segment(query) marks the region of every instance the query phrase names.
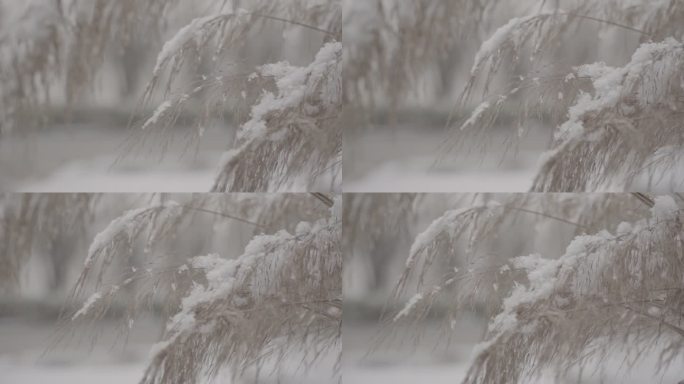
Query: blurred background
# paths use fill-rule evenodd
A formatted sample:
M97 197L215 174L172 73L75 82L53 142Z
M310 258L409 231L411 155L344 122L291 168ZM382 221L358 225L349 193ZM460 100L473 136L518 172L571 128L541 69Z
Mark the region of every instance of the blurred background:
M565 121L567 110L558 111L559 94L551 88L542 86L539 91L522 91L507 99L494 126L485 130L472 126L463 131L457 130L484 99L482 82L476 83L469 99L462 103L462 97L480 45L514 18L532 14L557 5L582 3L575 1L546 2L531 0L502 2L484 1L446 1L424 6L424 13L419 9L425 2L345 0L344 36L347 53L347 89L351 96L344 144L344 191L349 192L525 192L529 190L540 163L540 156L549 149L553 139L554 119ZM543 55L526 48L515 62L503 60L499 74L492 77L488 92L490 100L507 93L525 79L534 82L568 74L574 66L597 62L619 67L628 62L639 43L640 34L584 19L574 26ZM677 168L648 179L649 169L634 183L633 190L669 191L681 189L684 185L681 176L684 164ZM530 112L535 100L546 100L544 107L531 113L528 119L519 118L523 111ZM630 3L616 2L617 6L629 9Z
M74 383L131 384L139 382L150 358L151 348L161 340L167 319L177 308L183 279L165 280L160 271L177 269L192 257L216 253L225 258L234 258L242 254L247 244L256 233L272 233L282 229L294 232L298 223L318 218L327 213L327 208L308 195L149 195L115 194L98 195L20 194L0 195L0 252L12 252L17 255L0 254L0 384ZM109 310L101 319L71 322L71 315L83 305L88 296L73 298L72 294L93 238L126 211L149 206L160 198L198 209L190 211L151 247L144 232L133 244L129 255L116 256L105 279L105 286L127 276L136 277L136 281L120 289ZM299 356L292 354L278 373L272 375L267 366L262 373L259 383L335 383L332 372L337 356L326 356L308 372L300 366ZM20 238L21 229L13 219L23 209L32 212L28 237ZM231 381L229 368L212 380L206 380L205 384L252 384L254 380ZM129 311L132 306L149 299L148 304L131 319ZM259 230L249 222L263 223ZM227 216L246 220L240 221Z
M221 155L232 146L237 127L250 112L249 105L258 96L233 90L239 97L224 97L222 115L199 126L197 120L212 107L203 103L212 96L206 92L195 96L197 101L186 108L173 125L154 135L139 129L169 93L176 96L211 73L213 51L196 52L196 61L180 69L173 89L155 93L147 106L141 103L163 44L195 18L210 14L222 2L227 8L241 6L240 0L221 2L210 0L169 2L171 8L163 14L137 14L131 30L120 31L113 25L114 37L92 36L102 40L95 49L100 58L71 57L74 46L82 42L72 41L71 26L59 24L54 4L61 2L0 0L0 77L6 85L0 97L7 97L4 103L11 114L11 102L20 97L8 84L35 82L33 90L42 102L36 105L24 105L18 123L0 112L0 191L33 192L187 192L210 191ZM245 78L259 65L286 60L293 65L309 64L320 46L320 36L303 28L273 21L226 53L224 71ZM65 67L54 67L55 58L50 55L53 41L48 39L49 47L35 49L47 55L34 60L30 54L34 40L40 43L51 33L53 25L61 32L55 46ZM38 71L35 76L18 77L18 64L27 72ZM81 6L83 14L93 11L80 4L63 6ZM77 79L85 84L73 84L69 79Z
M345 254L343 339L344 353L343 371L345 384L458 383L465 377L476 347L484 339L491 315L498 313L498 307L487 299L475 300L471 309L451 318L449 297L456 297L459 293L453 289L444 293L446 300L436 300L426 319L392 324L392 318L413 296L416 279L409 280L406 291L394 299L394 293L405 266L414 238L448 210L471 207L484 201L510 202L514 199L524 199L524 195L488 194L346 194L345 199L344 250ZM536 215L522 213L510 217L478 247L491 260L506 261L514 257L537 253L551 259L560 257L576 234L576 226L558 221L541 219ZM592 362L582 372L581 379L576 369L567 377L556 378L551 371L534 381L539 384L610 383L640 384L648 383L677 384L684 376L684 368L676 363L659 373L654 373L658 363L658 352L642 353L630 371L625 360L617 351L606 360ZM483 266L476 261L467 264L463 259L469 243L467 234L435 259L425 278L423 293L435 284L442 283L445 276L456 267L463 271L471 271ZM548 209L539 211L549 214L563 212L576 221L563 195L549 195L537 198L540 207L546 205ZM596 223L609 230L628 217L629 195L624 195L609 203L620 205L623 213ZM582 203L579 210L600 211L602 196L586 194L575 200ZM465 284L469 288L485 293L492 288Z

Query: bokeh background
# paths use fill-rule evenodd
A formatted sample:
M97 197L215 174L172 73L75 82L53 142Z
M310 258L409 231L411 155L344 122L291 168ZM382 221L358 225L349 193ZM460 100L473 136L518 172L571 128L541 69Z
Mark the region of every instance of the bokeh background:
M523 92L507 99L496 124L485 131L473 126L461 133L458 128L482 101L483 84L476 84L467 103L460 103L476 54L483 42L514 18L529 15L544 9L542 3L550 9L557 4L576 4L581 2L542 2L531 0L499 2L493 12L490 5L483 5L487 13L483 20L477 16L479 4L490 4L482 1L463 2L453 1L453 13L442 18L428 14L442 22L443 26L418 24L412 7L420 3L404 4L400 2L376 0L345 0L344 42L350 56L348 74L363 73L361 81L349 84L349 89L362 91L355 93L347 112L348 121L344 144L344 191L349 192L528 192L540 163L540 157L551 145L555 126L549 125L549 116L555 113L552 102L559 97L557 91L523 96ZM597 62L619 67L628 63L639 42L639 33L584 19L543 56L526 48L515 63L505 60L498 75L493 77L489 89L489 95L505 94L523 77L543 81L546 77L565 76L575 66ZM682 189L684 164L668 172L653 173L646 169L629 190L669 191ZM523 97L547 99L548 109L533 112L529 119L521 121L520 116L525 106ZM408 29L415 24L419 26L417 31ZM619 4L629 10L630 3ZM454 145L455 137L460 137L458 145ZM656 175L649 181L648 173Z
M206 15L220 3L210 0L183 2L163 16L162 28L146 25L142 14L128 45L114 41L102 46L103 61L83 91L74 100L66 100L66 68L48 77L50 104L32 106L22 124L15 126L6 121L0 121L0 191L31 192L199 192L210 190L219 167L221 155L233 146L237 126L248 115L251 95L224 100L224 115L198 128L196 122L207 106L202 104L211 96L205 92L196 96L196 102L189 106L173 125L158 135L143 134L140 128L164 100L163 92L156 92L148 105L142 105L143 94L152 76L158 56L166 41L194 19ZM245 79L260 65L282 61L297 65L310 64L320 46L321 36L298 26L272 21L225 55L225 71ZM17 51L13 49L17 39L31 39L44 33L42 17L53 12L54 3L37 0L22 2L2 0L0 4L0 62L10 68ZM196 62L179 73L172 95L195 84L209 73L214 52L197 52ZM71 40L59 41L65 61L79 59L68 57ZM238 0L225 1L227 7L246 5ZM14 73L8 70L1 77L14 78Z
M453 324L447 316L447 303L437 300L429 316L418 322L410 321L388 326L394 316L408 302L415 292L409 288L394 301L393 294L402 273L414 238L448 210L473 206L483 196L474 194L350 194L345 197L345 255L343 340L344 352L343 374L345 384L376 383L380 384L429 383L439 384L458 383L465 377L476 347L484 338L490 319L486 301L474 304L472 309L461 313ZM538 253L547 258L559 258L576 231L573 225L553 220L542 222L535 215L521 214L505 221L501 228L484 244L478 244L479 248L495 259L504 261L517 256ZM656 372L658 353L645 353L639 356L631 371L623 357L617 352L604 361L593 361L581 373L575 369L566 377L557 378L551 371L538 378L536 384L613 383L635 384L648 383L677 384L684 376L684 368L676 362L662 372ZM448 256L436 258L434 267L425 279L425 289L443 280L443 276L455 266ZM464 255L469 243L461 238L449 252L456 255ZM511 196L506 194L487 194L485 198L504 203ZM587 205L592 199L591 195L584 195ZM463 271L473 267L469 265L458 266ZM406 286L414 287L415 279Z
M132 194L74 195L62 200L56 194L0 195L0 242L13 232L5 227L3 219L29 199L45 208L36 211L44 217L35 218L29 252L23 256L16 281L2 272L0 283L0 384L72 383L133 384L140 381L151 357L151 348L162 339L169 313L170 298L176 297L168 284L157 284L159 270L174 271L195 256L217 254L228 259L242 255L246 246L255 234L283 229L294 231L298 223L310 220L328 209L307 194L289 195L289 202L298 206L293 211L279 211L278 206L283 196L242 194L214 195L164 194L162 198L192 207L200 207L203 211L190 211L172 233L165 236L152 248L148 247L145 233L135 242L130 252L131 257L116 257L105 279L105 287L109 280L120 281L121 276L138 276L138 280L120 290L109 311L99 320L71 322L71 317L84 303L88 296L73 299L71 295L77 280L82 271L91 241L114 220L128 210L147 207L161 196L157 194ZM301 357L295 353L287 357L280 372L273 373L268 366L263 371L258 383L334 383L334 368L337 358L333 352L325 356L308 371L301 365ZM144 310L129 323L127 313L132 303L139 303L141 295L149 294L152 283L157 291ZM252 376L232 382L228 367L212 380L207 379L204 384L254 384ZM226 217L220 213L265 225L264 229L256 229L253 224ZM76 220L67 219L72 212ZM78 209L77 202L84 203Z

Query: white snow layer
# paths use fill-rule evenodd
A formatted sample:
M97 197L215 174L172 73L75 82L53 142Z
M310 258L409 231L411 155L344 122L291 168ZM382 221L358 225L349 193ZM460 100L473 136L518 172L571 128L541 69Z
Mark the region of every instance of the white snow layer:
M657 220L669 220L677 217L678 212L679 208L677 204L674 199L670 196L659 196L654 199L655 204L651 210L653 218Z
M406 262L406 267L410 267L415 263L415 259L419 253L430 246L437 238L441 234L450 232L454 232L454 228L459 224L458 220L460 216L470 211L477 209L496 209L502 206L500 203L495 201L484 201L480 200L473 205L467 208L457 209L448 211L443 215L435 220L422 232L416 236L410 250L409 257Z
M95 256L100 252L108 247L115 241L116 237L123 234L130 238L134 237L135 233L143 223L139 220L146 212L156 210L170 210L172 214L180 212L180 206L177 202L171 201L166 202L127 211L121 216L115 219L101 232L95 236L89 247L88 254L84 264L87 267L91 265Z
M233 12L229 11L216 14L197 18L193 20L187 25L179 30L175 35L164 44L162 49L158 55L155 67L153 73L155 76L159 74L168 61L170 61L176 54L182 50L185 45L196 39L201 38L203 34L207 31L209 26L219 20L240 14L244 14L244 11Z
M277 140L279 136L267 131L266 116L275 111L283 111L302 104L303 100L314 91L311 86L327 75L332 69L337 67L342 50L342 42L331 42L325 44L317 54L313 62L305 67L292 66L286 62L281 62L260 66L258 72L263 76L275 78L278 91L277 95L270 92L265 93L257 104L252 107L250 120L241 127L238 137L243 140L263 139L268 135L270 140ZM335 104L338 100L338 93L334 90L328 95L322 95L323 104Z
M603 63L596 63L580 66L575 69L577 77L587 77L591 79L595 91L593 96L588 94L581 94L578 100L569 110L569 118L560 128L556 138L567 140L577 139L585 133L582 118L589 113L615 107L622 101L626 93L636 93L638 103L643 106L651 104L661 100L668 88L667 84L679 70L680 57L684 52L682 44L673 38L667 38L663 42L655 43L644 43L635 51L630 62L623 67L616 68L607 66ZM649 66L653 67L651 72L646 70Z
M466 122L462 125L460 129L463 130L469 126L474 125L478 122L481 117L490 107L490 103L485 101L477 106L476 108Z
M102 298L102 297L101 293L97 292L96 292L89 297L83 305L72 317L72 321L75 320L80 317L86 315L91 308L96 302Z
M217 254L195 257L191 262L192 269L203 270L206 278L206 285L196 284L188 295L182 299L179 312L171 318L167 326L169 337L152 348L152 355L156 355L179 338L184 337L185 333L194 331L211 332L211 326L206 326L199 330L195 329L195 311L200 305L218 300L231 299L236 306L247 298L235 292L235 288L243 288L245 283L249 280L250 290L248 295L256 299L264 295L275 295L278 288L273 286L272 276L264 271L277 271L294 256L291 251L299 237L282 230L272 235L260 235L253 238L245 248L244 253L236 259L223 259ZM322 220L308 226L309 232L298 236L311 235L328 230L329 220ZM259 273L253 272L259 267ZM302 224L299 229L304 229Z
M506 42L512 42L516 45L520 45L521 41L519 41L523 35L524 30L521 27L525 24L536 18L547 16L549 13L541 13L518 18L511 18L508 23L496 30L492 36L484 42L481 45L475 56L474 63L470 74L473 74L479 70L483 64L485 60L488 60L498 52Z
M165 101L159 105L152 115L143 125L141 129L144 130L153 125L157 124L161 117L163 117L167 112L174 104L170 101Z
M416 305L423 299L423 295L421 293L417 293L412 297L398 314L394 317L393 321L395 322L402 318L403 317L408 316Z

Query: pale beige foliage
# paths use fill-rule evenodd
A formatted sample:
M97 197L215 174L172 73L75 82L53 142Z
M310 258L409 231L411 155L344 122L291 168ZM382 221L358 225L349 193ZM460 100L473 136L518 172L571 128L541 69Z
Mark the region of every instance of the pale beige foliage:
M189 143L196 142L207 128L218 123L240 125L236 142L226 144L226 160L220 163L214 191L253 192L320 190L327 192L341 189L341 128L337 120L342 103L341 65L342 9L340 1L295 0L283 1L157 1L128 0L120 1L31 1L23 7L7 4L13 24L0 30L0 78L5 85L0 91L0 130L5 133L18 127L54 123L43 116L49 108L58 108L58 119L68 119L70 107L97 93L95 87L108 53L155 39L148 36L170 36L166 42L157 46L158 56L136 109L131 112L132 126L139 129L126 144L123 156L152 141L165 152L174 134L171 130L184 115L191 126L184 134ZM310 65L294 66L286 62L250 64L243 63L240 56L246 44L258 44L260 36L268 27L307 44L317 45L319 52ZM151 115L140 118L150 107L155 111ZM255 131L254 125L265 126ZM245 119L243 108L249 112Z
M626 370L645 352L655 352L660 358L657 369L680 363L684 352L684 331L682 327L682 260L683 256L682 196L651 197L639 194L575 195L502 195L482 196L445 213L430 224L416 237L397 287L396 298L402 298L404 293L416 294L403 308L386 316L390 332L396 322L418 324L433 312L434 307L447 308L446 313L438 312L445 320L445 337L458 324L461 314L486 302L491 319L485 338L475 351L475 357L464 383L526 382L551 368L561 377L573 368L584 366L616 354L627 357ZM559 223L575 228L575 234L561 255L556 258L540 255L491 254L487 246L493 239L513 230L535 237L537 225L515 226L521 216L531 218L540 223Z
M340 349L342 255L340 247L341 225L341 198L309 194L162 195L121 197L134 207L121 213L116 195L7 195L0 199L3 283L18 283L12 277L18 275L36 246L69 230L81 238L89 234L90 219L109 215L112 208L120 212L96 236L91 234L83 245L83 268L63 313L53 350L59 350L60 344L86 334L105 318L119 319L125 332L136 326L138 318L153 312L168 320L167 328L142 381L146 383L167 382L198 382L221 371L229 371L235 377L277 376L294 364L308 369L325 356L339 357ZM238 256L211 254L206 256L188 255L178 258L168 251L177 239L207 238L219 240L229 235L222 224L232 222L253 229L252 239ZM206 234L189 230L199 223L208 230ZM332 371L330 380L339 380L339 371Z

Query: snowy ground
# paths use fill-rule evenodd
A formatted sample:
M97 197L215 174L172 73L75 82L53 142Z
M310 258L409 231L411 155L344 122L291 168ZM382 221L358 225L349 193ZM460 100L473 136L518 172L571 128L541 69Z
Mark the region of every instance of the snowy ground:
M475 323L469 323L468 327L474 332L470 335L464 333L459 335L458 342L453 344L448 348L433 348L432 342L437 334L432 329L428 329L425 335L425 342L415 345L410 342L402 343L401 336L389 344L375 348L379 333L377 325L371 322L343 321L343 332L344 358L343 371L345 384L363 384L367 383L388 384L428 383L433 384L450 384L457 383L466 375L469 350L475 339L470 336L481 333L480 327ZM412 334L416 329L407 329L397 333L404 336Z
M92 346L93 333L84 332L52 348L47 348L54 339L56 329L54 323L42 321L29 321L18 319L0 319L0 384L137 384L143 375L151 346L156 342L162 325L159 320L146 320L136 325L129 337L125 346L121 344L122 335L116 331L118 323L110 322L100 325L97 342ZM286 373L277 378L262 378L258 383L271 384L317 384L336 383L331 374L334 360L331 356L310 372L304 373L293 368L292 373ZM250 381L231 382L228 372L222 372L212 380L206 380L203 384L254 384Z
M531 187L533 178L535 174L533 168L502 172L495 170L469 171L461 172L430 169L430 165L425 165L429 160L418 157L409 157L403 160L388 162L379 166L360 179L344 183L344 192L366 192L387 193L399 191L406 192L480 192L484 191L493 192L528 191Z
M350 322L344 326L343 338L344 346L344 384L411 384L415 383L448 384L458 383L465 377L477 338L482 334L482 324L478 325L476 319L465 320L456 332L453 342L448 348L434 346L435 337L439 337L435 330L428 328L425 334L425 339L416 346L411 344L393 344L387 348L372 351L367 341L374 339L377 334L377 327L371 323ZM634 370L627 370L622 358L618 356L599 363L585 370L581 380L577 376L576 372L565 378L557 379L549 372L530 384L606 384L610 383L633 384L677 384L684 379L684 365L675 363L663 372L655 373L654 367L657 363L657 355L640 355L640 362ZM398 333L404 336L411 334L412 330Z
M38 364L29 364L19 365L8 362L0 362L0 384L88 384L92 383L103 384L138 384L143 375L145 368L145 363L118 363L84 364L64 366L54 366ZM332 379L324 372L309 374L305 377L295 377L276 379L262 379L260 383L268 384L272 383L285 384L317 384L336 383L336 380ZM204 384L231 384L231 380L228 374L224 373L218 375L215 379L205 381ZM251 380L233 384L252 384Z
M221 154L229 146L231 133L225 128L208 129L196 145L186 139L187 132L180 128L167 135L174 140L169 143L146 142L135 150L130 150L125 144L130 137L131 131L121 128L108 128L75 125L66 127L58 127L21 136L6 137L0 140L0 191L39 192L148 192L156 191L181 192L194 192L209 191L212 186Z
M55 339L56 329L54 322L47 320L38 320L15 318L2 318L0 324L0 384L36 384L40 383L61 384L91 383L106 384L118 384L137 383L142 375L147 352L154 341L154 337L159 334L159 323L151 321L140 322L140 327L129 336L128 344L124 347L116 342L121 337L114 330L114 324L109 322L99 334L101 344L95 347L91 346L83 334L64 340L53 348L48 348Z
M5 384L30 384L35 383L68 384L83 383L114 384L137 383L140 379L144 370L144 366L140 364L134 364L120 365L114 364L79 366L55 367L50 366L16 365L5 363L6 365L0 363L0 368L3 372L0 378L0 383Z
M108 157L96 158L89 161L79 161L68 164L42 179L19 184L16 188L16 192L79 192L83 193L104 191L113 193L126 192L192 192L211 191L216 173L215 169L210 166L208 162L202 167L183 169L172 169L155 166L143 165L123 169L110 167L115 159ZM212 156L206 156L215 159L217 164L220 157L217 153Z
M448 135L444 129L432 128L399 127L395 129L382 128L371 130L345 138L344 165L344 192L351 192L524 192L529 190L535 174L539 156L543 151L546 140L543 134L531 135L523 140L515 150L507 151L504 144L496 144L485 149L475 145L468 152L452 153L438 161L438 152ZM493 135L492 143L503 142L507 137L505 132Z
M344 158L344 192L529 192L538 169L540 156L546 151L549 141L549 131L536 126L512 146L510 134L504 129L488 131L488 147L474 140L472 146L453 150L449 155L440 158L439 151L449 136L446 130L436 127L400 127L394 129L384 128L369 129L345 137ZM663 193L684 190L684 162L674 169L657 173L647 171L628 189ZM624 186L605 186L605 192L624 192ZM680 153L680 159L684 158L684 153Z

